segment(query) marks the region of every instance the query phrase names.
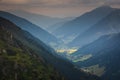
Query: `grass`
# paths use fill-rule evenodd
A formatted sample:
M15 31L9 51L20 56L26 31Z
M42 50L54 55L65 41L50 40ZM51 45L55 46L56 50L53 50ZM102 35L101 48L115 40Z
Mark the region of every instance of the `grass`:
M75 48L71 48L73 49L59 49L55 51L58 53L64 53L71 54L77 51L77 49Z
M81 57L74 60L72 61L75 62L80 62L90 59L92 56L92 54L87 54L89 55L85 55Z
M100 76L102 76L103 75L105 71L105 67L104 66L102 67L99 66L99 64L95 64L97 65L93 65L88 67L81 68L83 71L88 72L95 75Z

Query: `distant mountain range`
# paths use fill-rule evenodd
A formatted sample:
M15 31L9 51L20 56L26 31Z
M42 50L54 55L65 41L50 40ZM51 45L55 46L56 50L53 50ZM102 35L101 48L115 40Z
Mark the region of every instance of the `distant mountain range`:
M48 32L44 30L38 26L32 23L25 19L14 15L7 12L0 11L0 17L3 17L13 22L18 26L24 30L28 31L30 33L34 36L36 37L48 45L52 46L53 47L54 47L62 42L62 41L59 40L54 36Z
M92 73L97 74L102 71L103 72L102 75L101 74L103 80L119 80L120 78L120 63L119 65L120 57L120 33L115 33L117 34L106 35L101 37L95 41L81 48L76 52L72 55L74 59L74 61L77 60L75 63L76 66L80 68L84 68ZM91 67L96 65L100 65L99 66L98 68L95 67L93 68ZM104 71L101 70L102 66L104 69ZM98 73L94 73L95 70L97 72L98 70ZM86 57L90 55L91 55L90 57ZM81 59L85 58L84 59L84 60Z
M78 17L75 19L66 23L61 27L57 29L57 30L53 32L54 35L60 38L62 38L60 39L67 41L65 40L69 40L68 44L69 42L73 42L71 41L76 38L76 37L84 32L92 26L99 22L100 21L112 12L114 9L108 6L103 6L98 8L97 8L89 12L82 15L83 16Z
M8 11L16 15L26 19L35 24L39 26L41 26L41 28L42 28L48 31L48 32L52 32L54 30L52 26L55 24L68 21L74 19L71 17L72 18L67 17L69 18L59 18L46 16L38 14L28 12L20 10L15 10L17 11ZM56 26L56 28L57 28L57 27Z
M50 31L54 36L54 32L64 25L66 23L74 19L74 17L69 17L71 18L67 17L69 18L63 18L66 20L63 20L60 22L54 24L48 27L47 30ZM57 36L56 35L56 37L57 37ZM59 37L58 36L58 38L59 38Z
M25 80L41 79L48 80L48 79L53 80L64 80L64 78L68 80L74 80L72 79L78 80L82 80L80 79L87 80L99 80L99 78L95 76L91 75L80 70L78 70L68 61L56 55L53 55L53 53L47 49L50 48L47 46L41 41L30 34L30 33L23 30L10 21L6 19L0 17L0 50L1 56L0 54L0 59L1 65L0 63L1 68L0 73L2 75L0 78L3 79L8 79L6 78L13 79L21 79L21 78ZM9 71L5 72L7 70L12 70L14 71ZM51 67L50 66L50 65L54 67L53 68ZM54 68L57 70L56 72L54 69ZM60 76L60 75L65 77L61 77ZM15 63L14 64L14 65L11 64ZM24 71L24 76L23 74Z

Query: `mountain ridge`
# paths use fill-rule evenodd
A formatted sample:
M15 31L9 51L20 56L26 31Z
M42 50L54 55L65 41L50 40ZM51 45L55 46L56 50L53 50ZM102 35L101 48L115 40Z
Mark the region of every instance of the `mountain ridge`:
M97 8L89 12L84 14L79 17L78 17L75 19L69 22L65 23L62 27L58 28L59 29L52 33L54 34L54 35L58 37L63 39L64 40L65 40L73 35L74 37L75 35L78 36L79 35L87 29L98 22L112 12L114 9L110 7L101 7Z
M25 30L32 34L34 36L41 40L48 45L48 43L51 47L52 46L51 42L52 43L58 44L62 42L59 40L54 36L48 32L37 26L23 18L16 16L10 13L1 11L0 14L0 16L5 18L8 19L16 24L16 25Z
M113 33L118 33L120 28L119 25L120 27L119 20L120 15L119 17L120 9L116 9L107 16L93 26L92 26L84 32L81 34L69 44L73 45L71 44L76 45L78 45L78 47L81 43L81 45L85 45L99 38L100 36ZM85 41L86 40L88 41Z

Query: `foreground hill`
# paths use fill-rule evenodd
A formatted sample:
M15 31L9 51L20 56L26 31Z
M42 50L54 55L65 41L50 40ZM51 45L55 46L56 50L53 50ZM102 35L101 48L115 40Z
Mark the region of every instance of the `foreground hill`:
M13 24L6 20L2 18L0 18L0 69L0 80L65 80L64 77L60 76L60 74L51 66L44 63L46 62L43 57L38 55L38 53L31 48L25 45L31 45L35 43L32 39L31 41L32 36L28 33L24 31L19 28L18 28ZM39 53L45 53L48 51L42 46L44 46L42 42L41 45L41 47L38 43L40 51Z
M58 56L57 55L55 56L49 51L48 50L49 47L47 46L46 45L39 40L34 37L30 34L28 32L24 31L20 28L8 20L5 19L0 17L0 60L1 64L0 65L1 69L1 73L0 74L2 75L0 78L3 79L16 80L23 78L21 79L24 80L34 80L32 79L41 80L64 80L64 78L68 80L89 80L99 80L99 78L95 76L91 75L75 68L74 67L69 61L62 59ZM65 77L60 77L62 76L64 76ZM56 70L56 71L54 70L55 68ZM47 47L47 49L45 48ZM24 75L23 73L24 71ZM9 71L10 70L12 71Z

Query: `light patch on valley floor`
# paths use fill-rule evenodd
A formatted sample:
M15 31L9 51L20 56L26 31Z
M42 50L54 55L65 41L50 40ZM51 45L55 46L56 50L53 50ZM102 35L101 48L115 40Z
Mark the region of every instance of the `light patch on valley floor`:
M59 49L55 51L59 53L64 53L71 54L77 51L77 48L73 48L71 49Z
M55 51L58 53L63 53L67 50L63 49L60 49Z
M81 57L73 60L73 62L80 62L90 59L92 56L92 54L88 54L88 55L81 56Z
M104 66L100 67L97 63L97 65L95 65L88 67L81 68L83 71L96 75L100 77L101 76L105 73L105 67Z

